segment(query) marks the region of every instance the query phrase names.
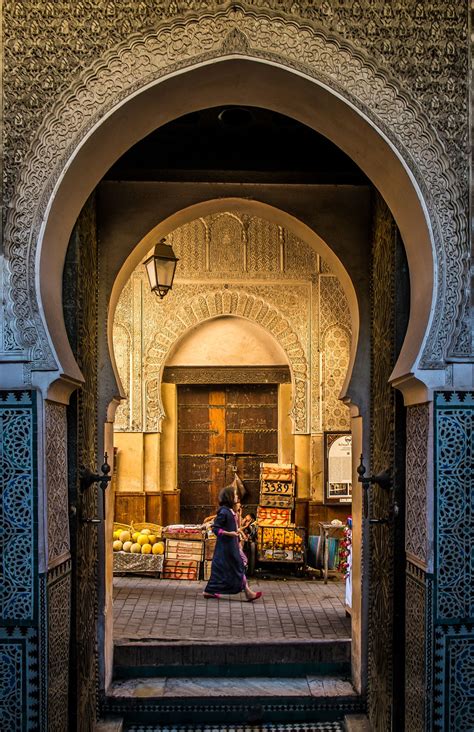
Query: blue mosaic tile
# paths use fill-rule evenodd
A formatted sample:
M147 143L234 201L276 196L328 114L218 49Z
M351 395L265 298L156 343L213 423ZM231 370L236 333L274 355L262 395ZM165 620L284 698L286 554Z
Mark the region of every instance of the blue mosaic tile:
M434 729L441 731L448 730L459 732L471 732L474 728L474 627L470 625L460 626L440 625L436 628L435 637L435 682L434 705Z
M0 511L0 624L5 625L29 624L37 619L37 597L36 564L37 535L35 453L36 448L35 433L35 396L33 392L0 392L0 474L2 501Z
M472 393L452 393L436 394L435 448L436 452L436 573L437 577L436 614L438 620L460 622L474 618L474 477L472 468L474 461L474 402Z
M37 732L41 727L39 715L39 669L38 636L35 628L0 628L0 729L10 732Z

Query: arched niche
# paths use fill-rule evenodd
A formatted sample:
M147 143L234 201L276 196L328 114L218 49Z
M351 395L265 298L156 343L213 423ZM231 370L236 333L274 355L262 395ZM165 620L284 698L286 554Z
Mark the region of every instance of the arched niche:
M259 201L236 198L223 198L203 201L178 211L155 226L137 243L119 270L110 286L107 317L108 352L117 388L120 389L120 379L115 362L113 343L113 326L115 311L123 288L135 269L152 248L157 240L184 225L213 214L239 212L264 219L284 228L303 241L324 259L339 282L345 296L349 310L351 335L350 342L349 363L340 397L359 404L366 389L365 376L366 366L365 361L369 324L366 317L363 322L363 343L359 342L361 322L358 298L364 298L364 291L357 291L348 273L335 253L322 238L306 225L286 212ZM296 431L304 433L307 429L306 404L308 369L306 363L300 364L300 346L293 347L291 343L282 343L292 372L295 386L293 409ZM222 305L216 305L211 293L203 293L205 307L193 302L188 307L194 314L190 320L188 314L184 312L173 320L177 323L187 323L189 328L200 322L200 312L206 312L207 316L228 314L233 315L239 314L244 299L249 297L237 290L232 296L232 290L223 291ZM273 327L275 333L287 333L289 324L278 326L286 321L278 312L275 316ZM272 310L268 305L251 318L258 323L260 318L264 327L265 310ZM162 359L159 369L163 367ZM108 274L112 275L111 267Z

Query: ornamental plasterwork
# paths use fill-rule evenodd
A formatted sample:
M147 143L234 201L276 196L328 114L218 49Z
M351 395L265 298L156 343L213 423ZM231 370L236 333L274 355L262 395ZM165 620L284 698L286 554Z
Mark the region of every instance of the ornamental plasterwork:
M374 2L371 12L355 1L345 13L334 0L323 3L319 9L307 3L287 3L295 14L287 18L267 10L231 6L217 12L181 17L174 22L156 23L157 17L184 9L224 6L220 3L168 2L159 5L149 2L123 3L122 22L117 25L118 3L65 3L62 17L55 8L56 3L46 2L41 13L36 3L6 2L7 66L5 77L7 169L20 171L8 208L6 232L8 264L6 287L9 304L2 349L12 355L27 353L36 368L55 368L36 302L34 268L37 242L46 207L69 158L96 123L117 104L146 85L171 72L204 61L234 55L271 60L327 84L377 124L406 161L421 190L431 216L437 263L437 297L431 330L424 351L423 366L440 366L447 351L466 356L471 348L458 314L465 311L467 240L467 91L459 82L467 68L467 53L455 53L466 44L467 9L441 2L417 3L411 14L404 7L396 11L385 2ZM23 59L38 43L49 64L40 87L32 82L44 68L32 52L22 79L16 57ZM140 31L133 36L129 12L133 4L140 23ZM44 98L48 112L35 133L35 121ZM387 61L404 81L398 82L376 58ZM426 38L434 36L435 53L428 55ZM434 84L444 70L446 74L446 85ZM56 18L56 23L44 22L50 16ZM77 74L85 58L88 65ZM407 44L416 46L407 54ZM96 17L100 9L103 25ZM98 32L90 33L92 22ZM152 23L154 30L143 30ZM388 33L378 33L386 26Z
M302 343L294 326L299 321L308 322L308 290L304 285L294 286L297 291L292 293L293 309L299 314L287 317L285 305L285 292L277 286L248 286L243 289L235 287L224 289L216 285L203 291L202 284L178 286L169 301L167 308L157 312L155 301L155 314L160 316L163 328L155 321L152 326L153 336L145 341L144 366L146 426L147 431L159 431L164 414L160 394L161 374L167 358L176 342L190 329L211 318L226 315L240 316L260 325L273 336L283 349L288 359L292 376L294 394L291 414L297 433L307 433L308 395L309 373L307 359L308 337Z
M188 223L171 232L168 237L180 259L173 289L162 302L149 289L143 265L138 266L125 286L119 299L114 318L114 353L120 377L128 398L116 412L115 429L129 431L159 431L164 414L161 398L161 379L166 360L178 342L189 330L210 319L222 315L236 315L259 324L280 344L286 354L292 375L293 395L292 416L296 433L319 432L330 424L332 429L346 429L346 409L338 398L349 364L350 316L347 301L338 279L324 265L324 275L317 272L323 263L313 249L283 228L263 219L238 212L211 215ZM337 325L346 336L342 347L337 339L320 343L320 321L324 328ZM320 421L320 353L327 376L324 392L324 421ZM213 249L218 254L214 259L208 255Z

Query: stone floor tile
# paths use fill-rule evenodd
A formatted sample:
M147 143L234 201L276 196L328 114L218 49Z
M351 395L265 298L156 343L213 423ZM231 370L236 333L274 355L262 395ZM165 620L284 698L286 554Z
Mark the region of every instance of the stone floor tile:
M245 678L170 678L166 680L164 697L184 696L195 697L218 696L273 696L277 697L288 696L306 696L310 693L308 683L305 678L284 678L278 679L262 677L249 677Z

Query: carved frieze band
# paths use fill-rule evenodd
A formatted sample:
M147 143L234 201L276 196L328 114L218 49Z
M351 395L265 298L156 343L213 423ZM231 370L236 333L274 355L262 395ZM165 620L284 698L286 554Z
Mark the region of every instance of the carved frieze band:
M288 367L247 367L243 366L237 367L164 367L162 381L167 383L186 384L242 384L291 383L291 375Z
M46 434L45 438L46 450L46 469L48 504L48 558L49 566L68 557L70 548L68 502L67 465L67 439L66 406L45 400L45 418Z
M324 83L356 107L389 138L411 169L431 214L438 276L435 311L422 365L431 366L441 363L449 347L462 356L469 352L470 345L458 316L464 313L466 293L467 221L467 185L466 164L456 148L445 145L440 138L451 125L433 127L440 104L422 109L407 85L401 84L363 51L360 44L367 35L367 23L361 8L359 38L343 39L344 23L336 33L306 19L299 23L296 16L287 18L263 9L246 10L234 7L213 13L209 12L155 25L155 30L118 44L114 49L104 54L102 44L94 62L72 83L69 77L65 82L60 66L50 68L51 84L56 88L64 82L65 91L50 100L50 113L45 115L26 154L28 138L14 149L21 165L18 180L7 214L8 269L7 288L12 319L7 320L2 349L12 353L32 352L36 367L54 368L54 361L36 305L34 264L36 260L36 244L50 197L69 159L95 124L115 106L139 90L176 70L214 59L236 54L280 64ZM443 22L438 23L445 56L445 39L440 28L453 26L456 36L447 45L456 49L465 28L453 10L452 17L440 12ZM20 125L26 110L13 108L14 95L10 93L7 122L10 129ZM89 28L87 6L81 2L81 19ZM57 26L40 20L34 23L38 31ZM460 90L458 108L466 105L467 93ZM86 33L79 44L94 43L94 35ZM115 20L105 14L103 24L116 27ZM9 22L16 28L15 13L8 13ZM35 92L40 107L43 86ZM15 68L9 55L8 75ZM49 39L42 46L47 47L58 42ZM18 8L29 3L10 3ZM147 4L141 3L147 16ZM467 59L467 52L457 56Z

